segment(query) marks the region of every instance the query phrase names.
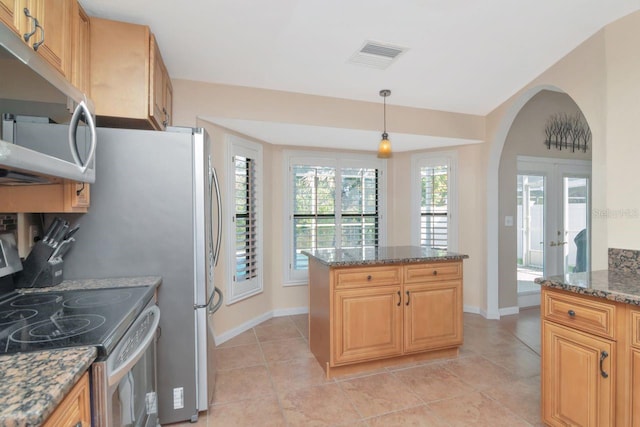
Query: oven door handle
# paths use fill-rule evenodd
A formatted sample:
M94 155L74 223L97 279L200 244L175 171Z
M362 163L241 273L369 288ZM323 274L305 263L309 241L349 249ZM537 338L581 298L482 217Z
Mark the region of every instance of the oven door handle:
M149 312L153 312L153 322L146 335L141 341L136 350L129 355L127 359L114 368L111 360L107 359L107 383L110 388L115 385L119 384L122 378L133 368L140 358L144 355L155 336L160 318L160 311L157 305L152 305L140 314L139 319L144 319ZM125 337L117 347L113 354L117 355L122 345L126 345L127 337ZM129 329L132 331L138 325L134 325Z

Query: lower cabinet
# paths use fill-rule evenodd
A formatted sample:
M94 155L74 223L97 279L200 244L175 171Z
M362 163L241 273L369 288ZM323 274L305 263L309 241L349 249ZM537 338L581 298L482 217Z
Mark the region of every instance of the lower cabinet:
M631 416L632 426L636 427L640 426L640 350L635 348L631 350L631 399Z
M542 326L543 348L542 362L543 370L542 379L543 419L549 426L615 426L614 416L615 380L615 343L609 340L578 331L544 320Z
M337 291L335 295L335 302L336 308L334 318L335 343L334 348L335 352L334 359L335 364L342 364L384 357L397 356L402 354L402 317L401 294L399 286L384 286L370 289L354 289Z
M433 282L418 284L409 284L404 286L404 353L417 352L445 347L458 346L463 344L462 295L462 280L453 281Z
M640 427L640 306L618 302L543 286L541 298L542 338L542 364L541 381L543 422L550 426L631 426Z
M88 371L79 380L43 425L45 427L58 427L79 426L77 427L91 426L90 398L89 377Z

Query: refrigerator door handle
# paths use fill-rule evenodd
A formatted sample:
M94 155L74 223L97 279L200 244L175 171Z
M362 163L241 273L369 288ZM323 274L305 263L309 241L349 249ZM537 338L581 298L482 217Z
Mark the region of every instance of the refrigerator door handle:
M209 297L205 304L194 304L194 309L210 308L208 312L212 314L217 311L221 305L223 300L223 296L221 291L218 287L214 287L214 291ZM210 307L211 303L213 300L216 294L218 294L219 298L218 302L212 307Z
M219 182L215 168L211 167L211 171L214 187L213 185L212 192L214 188L216 194L217 214L217 236L215 250L213 258L214 258L214 266L217 266L218 263L221 244L222 232L222 219L221 198ZM211 218L211 222L213 222L213 218Z

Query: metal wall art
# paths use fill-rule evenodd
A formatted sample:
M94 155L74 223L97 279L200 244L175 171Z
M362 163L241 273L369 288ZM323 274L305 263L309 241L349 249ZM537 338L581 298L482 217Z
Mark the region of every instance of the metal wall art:
M569 115L565 113L558 113L550 116L546 123L545 130L545 144L549 150L553 145L557 150L569 149L573 152L578 151L586 152L588 148L591 144L592 136L591 130L581 114Z

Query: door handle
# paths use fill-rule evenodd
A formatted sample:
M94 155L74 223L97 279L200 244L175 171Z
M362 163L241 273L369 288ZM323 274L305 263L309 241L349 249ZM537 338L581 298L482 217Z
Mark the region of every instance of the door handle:
M77 106L70 121L69 126L68 140L71 152L75 163L82 173L84 173L90 164L95 154L97 137L96 132L96 128L90 110L84 101L81 101ZM88 154L84 164L80 158L76 137L76 133L81 117L85 119L91 135L91 143Z
M608 353L605 351L601 351L600 360L600 372L602 377L604 378L608 378L608 373L603 370L603 364L604 360L608 357Z
M409 306L410 302L410 291L407 290L406 293L407 300L405 305L408 306Z
M399 291L397 291L398 297L399 298L398 301L397 306L400 306L401 304L401 292Z

